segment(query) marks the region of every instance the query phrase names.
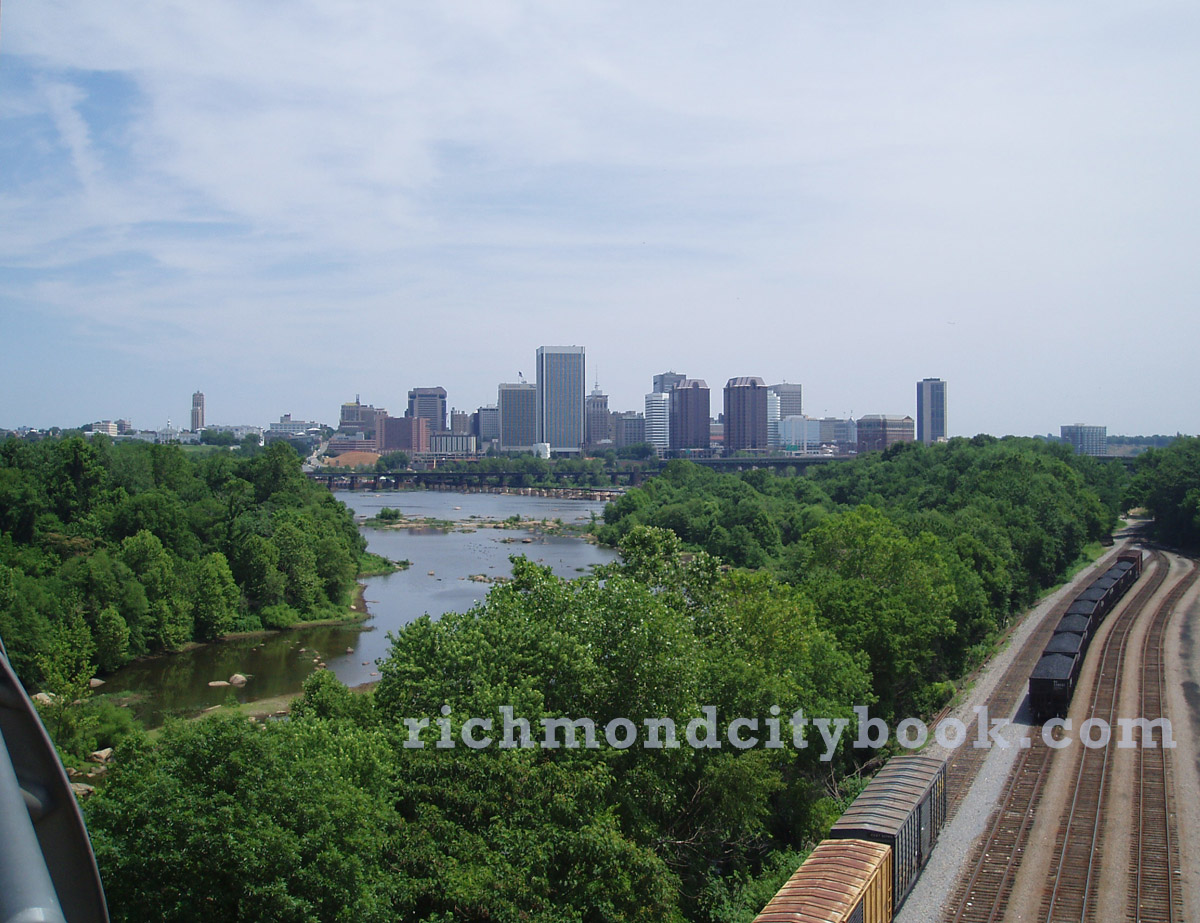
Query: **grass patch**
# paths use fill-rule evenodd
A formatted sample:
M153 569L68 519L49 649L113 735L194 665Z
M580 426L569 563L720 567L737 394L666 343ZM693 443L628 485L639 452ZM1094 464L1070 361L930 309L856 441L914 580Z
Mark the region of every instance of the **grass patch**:
M366 577L380 576L404 570L411 566L411 562L407 560L393 561L379 555L371 553L365 553L359 557L359 570L358 575L360 579Z

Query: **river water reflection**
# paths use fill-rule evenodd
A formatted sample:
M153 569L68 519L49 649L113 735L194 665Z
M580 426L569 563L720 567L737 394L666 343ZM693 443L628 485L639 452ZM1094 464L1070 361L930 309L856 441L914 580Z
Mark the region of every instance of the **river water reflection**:
M225 701L231 693L242 702L298 692L304 680L322 661L343 682L351 686L377 679L376 659L387 655L387 633L427 613L436 616L452 611L464 611L485 596L490 585L466 579L473 574L504 576L512 572L508 557L517 553L550 567L561 576L581 576L594 566L615 560L615 553L572 537L543 536L529 530L483 528L470 532L429 529L384 530L364 528L369 550L391 559L412 561L409 570L364 580L370 618L362 624L305 628L257 638L231 640L130 665L109 678L102 691L109 693L137 692L143 698L134 706L141 718L154 725L166 714L190 714ZM603 502L495 494L475 494L429 491L337 493L356 515L371 517L382 507L400 508L406 517L426 517L469 524L472 516L498 521L516 515L528 519L562 519L564 523L586 522L603 511ZM225 680L238 671L251 678L245 687L209 687L209 681Z

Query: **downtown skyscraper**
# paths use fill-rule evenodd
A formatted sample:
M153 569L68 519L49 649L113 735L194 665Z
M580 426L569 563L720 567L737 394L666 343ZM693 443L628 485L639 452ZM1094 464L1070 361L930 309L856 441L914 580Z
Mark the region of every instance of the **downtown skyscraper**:
M538 348L536 354L537 375L536 386L536 420L537 442L549 444L552 453L580 453L585 437L585 387L586 389L585 347L567 346L554 347L544 346Z
M205 428L205 396L201 391L195 391L192 397L191 416L191 430L195 432Z
M740 450L768 449L767 387L761 378L756 376L744 376L729 379L724 390L725 451L728 456Z
M917 403L916 440L928 445L945 438L947 434L946 421L946 382L936 378L927 378L917 383Z
M530 451L537 440L536 425L536 407L537 391L535 385L522 381L517 383L501 383L498 387L497 418L499 430L499 442L501 451Z
M710 394L706 381L698 379L683 379L670 390L668 439L671 450L707 450L710 446Z

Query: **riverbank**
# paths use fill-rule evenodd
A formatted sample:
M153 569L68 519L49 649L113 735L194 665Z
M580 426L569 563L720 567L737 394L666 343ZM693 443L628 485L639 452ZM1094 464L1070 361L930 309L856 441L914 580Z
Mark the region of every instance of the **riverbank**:
M279 719L288 715L294 702L303 696L303 690L289 693L234 703L226 703L209 707L190 720L198 720L218 712L224 714L236 713L252 721L265 721ZM358 694L368 694L378 685L378 679L348 687L350 692ZM154 734L160 728L152 728L149 733Z
M188 718L234 701L249 705L248 716L267 717L285 708L320 662L349 689L378 679L378 660L390 654L389 634L426 615L436 619L445 612L466 611L482 602L490 590L511 577L513 555L523 555L563 576L579 576L616 558L615 552L581 540L580 532L604 511L602 503L433 492L384 493L353 492L339 495L351 508L376 567L359 561L360 574L351 596L340 607L319 612L320 621L297 622L286 629L227 636L220 642L194 646L188 651L138 661L109 676L102 691L122 697L147 726L157 726L170 717ZM363 522L375 518L382 507L403 504L408 528L366 528ZM209 686L214 682L227 682L236 674L248 676L247 684L235 687ZM448 528L427 528L434 521Z

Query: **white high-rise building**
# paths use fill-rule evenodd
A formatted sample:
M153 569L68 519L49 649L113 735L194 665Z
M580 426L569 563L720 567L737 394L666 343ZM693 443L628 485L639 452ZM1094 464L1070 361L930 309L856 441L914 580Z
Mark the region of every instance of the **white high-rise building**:
M780 444L785 450L813 454L819 452L822 443L821 436L821 421L803 415L785 416L779 423Z
M660 456L666 453L670 447L670 394L662 392L653 392L645 395L645 437L647 442L654 446Z
M766 396L767 406L767 427L768 447L777 448L781 445L780 438L781 403L779 393L769 388Z
M1107 426L1076 424L1073 425L1061 425L1060 430L1061 438L1073 446L1077 454L1093 456L1107 456Z

